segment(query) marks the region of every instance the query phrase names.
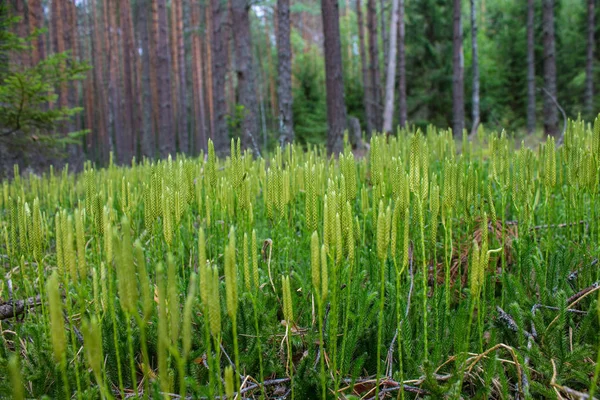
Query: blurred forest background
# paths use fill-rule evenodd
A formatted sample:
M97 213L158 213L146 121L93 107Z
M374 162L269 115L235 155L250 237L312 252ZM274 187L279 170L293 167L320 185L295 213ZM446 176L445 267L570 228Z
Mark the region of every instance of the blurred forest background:
M15 162L34 165L57 156L46 149L55 141L64 145L63 160L77 165L87 158L103 166L113 151L115 162L128 163L134 157L162 157L178 152L195 155L206 149L207 139L212 138L219 153L228 151L230 138L241 137L244 147L260 153L293 139L305 145L326 143L328 133L328 113L326 67L326 43L333 18L339 23L339 47L342 65L332 74L341 73L345 115L356 118L364 132L383 131L387 112L388 126L451 127L456 131L476 129L480 124L520 135L534 132L560 135L563 116L592 118L600 100L593 95L598 73L595 45L597 34L595 0L200 0L1 0L0 33L0 157L4 170ZM57 56L43 74L26 74L53 54ZM22 106L35 108L31 123L25 123ZM34 99L30 93L19 96L15 92L27 92L35 82L34 94L47 93ZM57 109L65 111L54 119L47 112ZM393 89L391 109L384 106Z

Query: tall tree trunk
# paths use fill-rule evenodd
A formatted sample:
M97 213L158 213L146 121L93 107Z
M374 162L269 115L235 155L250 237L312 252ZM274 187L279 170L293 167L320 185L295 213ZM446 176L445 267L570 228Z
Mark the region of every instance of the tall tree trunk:
M209 137L214 140L215 126L214 101L213 88L213 78L212 41L213 34L212 13L212 5L211 1L207 1L207 5L205 9L205 32L206 30L204 46L206 53L206 57L207 61L206 66L207 83L208 114L208 118L210 130Z
M405 127L407 122L407 116L406 71L405 37L405 24L404 20L405 6L405 0L399 0L398 35L398 59L399 67L398 65L399 83L399 121L400 127Z
M358 25L359 47L360 57L361 57L363 89L363 100L365 112L365 119L367 132L370 134L375 128L373 116L373 101L371 97L372 91L370 81L370 75L369 64L365 47L363 15L361 0L356 0L357 19Z
M535 67L535 45L534 34L535 0L528 0L527 11L527 92L528 96L527 105L527 130L530 134L534 132L536 127L536 100Z
M41 0L29 0L28 5L29 21L30 33L37 29L41 29L44 24L44 14L41 2ZM33 45L31 53L32 64L35 65L41 60L45 58L46 53L45 44L45 35L38 35L33 41Z
M188 128L187 92L187 75L184 38L183 13L184 0L174 0L173 4L177 5L176 10L177 24L176 35L177 53L179 68L179 89L178 112L179 151L187 153L191 152Z
M277 46L278 54L278 93L279 115L279 125L280 145L293 142L294 136L293 125L292 100L291 56L292 56L290 40L290 17L289 0L278 0L277 4L278 18Z
M327 111L328 129L327 148L329 153L340 153L343 149L343 134L346 127L346 111L344 91L341 49L339 22L339 5L337 0L321 0L324 40L326 84Z
M177 9L178 5L176 0L171 0L169 31L169 44L172 79L171 84L171 101L173 120L175 132L176 149L179 150L181 145L179 141L180 131L180 122L178 117L180 113L179 106L179 95L181 87L179 72L179 61L177 47Z
M367 26L369 38L370 84L371 93L370 98L372 110L372 126L376 131L380 131L382 127L381 120L382 111L381 100L381 83L379 66L377 25L376 20L377 13L375 0L367 0ZM373 132L368 132L369 136Z
M464 128L464 66L463 43L461 12L461 0L454 0L453 6L453 134L456 136L461 136Z
M138 84L140 88L141 102L140 115L141 121L138 141L140 154L145 157L150 158L155 157L155 151L156 147L154 126L155 115L152 111L154 102L155 94L154 63L153 65L154 56L151 53L154 47L150 35L150 23L149 0L139 0L134 3L136 17L134 20L136 24L136 31L139 35L137 48L141 49L141 59L137 66Z
M108 159L109 139L107 117L108 113L104 79L104 57L106 44L103 39L101 32L101 24L98 16L97 5L93 0L92 2L93 34L92 46L94 83L95 96L94 97L95 103L96 119L95 128L97 132L97 140L94 144L94 150L97 155L97 161L101 164L105 164Z
M202 53L200 36L197 33L192 35L192 71L193 81L194 115L195 122L194 137L194 146L196 155L202 150L206 150L206 145L207 139L204 95L203 86L204 88ZM195 29L199 29L200 25L200 14L199 5L195 2L191 5L192 21L192 25Z
M543 0L543 36L544 58L544 83L545 87L544 94L544 131L546 135L559 136L558 119L558 110L556 105L557 99L556 70L556 56L555 45L554 22L554 0Z
M471 30L472 52L472 71L473 75L472 92L472 132L475 132L480 122L480 84L479 75L478 52L477 31L476 8L475 0L470 0L471 18Z
M588 117L593 117L593 98L594 94L593 81L593 65L595 46L595 0L588 0L588 18L587 25L588 35L587 46L586 69L585 91L584 108Z
M141 124L141 106L140 87L138 87L136 78L138 67L139 58L136 49L131 12L130 0L125 0L120 3L120 24L123 41L123 66L124 96L123 113L125 114L124 127L124 142L121 151L123 163L129 163L135 154L135 143Z
M387 32L385 6L387 2L386 0L380 0L380 4L379 6L380 10L379 14L380 20L380 28L382 41L382 45L384 56L384 63L382 69L387 70L389 59L389 37Z
M159 153L161 157L165 158L169 155L175 155L175 140L172 110L171 80L170 71L170 57L168 37L168 23L166 5L166 0L153 0L153 37L156 44L156 52L155 63L158 109L154 109L153 112L158 114L158 130L157 130Z
M214 112L213 116L214 120L214 124L213 139L216 151L221 154L227 153L229 146L229 140L227 123L226 119L227 107L225 95L226 85L227 61L228 57L227 52L227 33L228 9L226 0L211 0L212 14L212 38L211 42L212 47L211 51L212 55L212 89Z
M231 0L232 23L235 29L232 29L235 43L235 65L237 80L237 104L243 106L244 112L241 128L242 141L245 148L254 150L259 131L258 116L258 103L256 99L254 66L252 54L252 48L250 22L250 3L246 0Z
M392 128L394 104L395 79L396 75L396 54L397 46L396 42L397 38L398 16L398 0L392 0L392 5L390 29L389 52L389 62L387 66L386 89L385 102L385 106L383 118L384 121L383 126L383 131L387 133L392 133Z
M104 2L108 7L108 18L106 27L108 31L108 40L109 46L108 50L109 62L109 87L108 91L113 130L113 135L114 145L113 150L116 154L117 159L119 163L123 163L122 150L126 145L129 132L125 132L123 128L123 114L121 110L120 72L119 63L120 57L117 22L117 3L113 0L108 0L108 3Z
M53 12L52 17L52 21L54 24L55 50L57 53L61 53L66 50L65 39L64 19L61 17L66 10L63 4L64 0L52 0ZM60 107L66 107L68 104L68 87L66 82L60 83L59 92L59 103ZM63 69L65 65L61 65L61 69Z
M27 19L28 16L26 10L25 0L15 0L15 15L21 17L21 20L17 23L16 32L18 36L24 38L29 34L29 29ZM28 67L30 64L30 54L27 52L20 52L18 56L20 64Z

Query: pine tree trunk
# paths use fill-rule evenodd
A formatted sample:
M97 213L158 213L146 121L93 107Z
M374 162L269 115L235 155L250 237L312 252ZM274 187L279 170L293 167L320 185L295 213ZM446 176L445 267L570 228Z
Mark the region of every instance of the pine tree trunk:
M407 123L407 110L406 77L406 65L405 42L405 24L404 20L405 6L405 0L399 0L398 34L398 52L399 96L399 124L403 129Z
M153 35L156 46L156 53L155 62L158 109L154 109L153 112L158 114L158 127L157 131L159 155L163 158L175 154L175 140L172 109L171 105L172 101L170 66L170 57L168 35L168 23L166 5L166 0L153 0Z
M459 137L462 135L464 127L464 66L463 43L461 12L461 0L454 0L453 15L453 134Z
M118 35L118 28L116 23L117 5L114 0L108 0L108 19L106 27L108 33L109 79L109 100L113 130L113 135L114 145L113 150L116 154L116 159L121 165L124 161L122 154L122 149L126 146L128 133L123 130L123 114L121 111L120 74L119 61L120 57Z
M140 89L137 85L136 75L137 65L139 58L136 49L131 12L130 0L125 0L120 3L120 24L123 40L123 70L124 96L123 111L125 115L124 124L125 139L121 151L123 163L129 163L135 154L135 140L140 129L141 117L140 119L141 106Z
M29 29L27 19L27 14L26 9L25 0L15 0L14 4L16 16L21 17L20 21L17 23L16 32L19 37L23 38L27 36L29 32ZM20 64L28 67L30 64L30 56L29 52L20 52L18 56Z
M471 131L475 132L480 122L480 86L479 73L478 54L477 31L476 7L475 0L470 0L471 16L471 30L472 52L472 69L473 73L472 94L472 127Z
M94 150L97 155L97 160L102 166L108 160L109 140L107 117L108 115L107 100L105 91L104 74L104 65L105 44L101 34L101 24L98 16L97 5L92 1L93 34L94 40L92 41L93 47L92 51L93 57L93 61L94 87L95 93L94 97L96 117L95 129L97 132L97 140L94 144Z
M29 0L28 5L29 20L30 32L32 32L36 29L40 29L43 27L44 19L44 15L41 0ZM33 45L31 53L32 64L35 65L46 56L45 41L45 35L40 35L33 40Z
M535 45L534 34L535 0L528 0L527 13L527 92L528 96L527 103L527 130L530 134L534 132L536 127L536 95L535 72Z
M212 89L214 112L213 116L214 124L213 139L216 151L220 154L226 154L229 147L229 138L226 117L227 111L227 107L225 95L226 85L227 62L228 58L227 51L227 33L228 9L226 0L211 0L212 14L212 36L211 40L212 66Z
M190 153L190 140L188 129L187 90L187 73L186 64L183 19L183 12L184 0L174 0L173 3L177 5L176 10L176 16L177 24L176 35L177 55L179 67L179 88L178 113L179 152Z
M290 32L290 15L289 0L278 0L277 4L278 18L277 46L278 54L278 93L279 115L279 125L280 145L282 146L288 143L292 143L294 138L292 104L292 98L291 53Z
M250 19L250 3L246 0L231 0L231 7L233 27L233 33L235 45L235 67L237 79L237 104L244 108L244 113L241 125L241 131L243 147L247 149L253 149L259 134L258 113L258 103L256 99L254 66L252 54L252 49Z
M544 82L545 86L544 95L544 131L546 135L550 135L556 137L559 135L558 121L558 110L555 102L558 101L557 97L556 74L556 56L555 45L554 22L554 0L543 0L543 36L544 58Z
M206 151L206 147L207 139L204 94L203 64L202 60L201 37L197 34L193 34L192 39L192 65L194 109L195 128L194 131L194 147L196 155L202 150ZM200 14L199 5L195 2L191 5L192 11L192 26L197 29L200 27Z
M389 40L390 36L388 36L386 22L387 22L386 17L385 8L386 0L380 0L380 14L379 12L380 19L381 33L384 57L384 63L382 69L387 71L389 60Z
M151 40L150 31L151 21L149 7L149 0L139 0L135 2L135 15L136 31L139 35L138 40L139 42L137 47L141 49L141 59L137 67L138 81L142 97L141 102L140 115L141 121L139 137L139 149L142 156L149 158L155 157L155 151L156 147L155 143L155 113L152 112L155 97L154 57L151 53L154 47Z
M344 91L341 49L339 22L339 6L337 0L321 0L324 40L326 84L327 111L328 129L327 148L329 153L340 153L343 149L343 134L346 127L346 111Z
M213 87L214 85L213 78L212 41L213 34L212 13L212 5L211 1L207 1L207 5L205 9L205 23L206 25L205 32L206 30L204 46L206 53L206 57L207 61L206 66L207 83L208 115L209 126L210 128L209 136L214 142L215 125L214 102Z
M369 38L370 84L371 93L370 98L372 110L372 125L374 130L381 131L382 127L381 118L382 113L381 98L381 83L379 66L377 25L376 20L376 7L375 0L367 0L367 26ZM373 132L368 132L369 136Z
M356 0L356 7L358 27L359 45L359 50L361 59L363 88L363 100L365 112L365 121L368 134L371 134L375 128L372 109L373 101L371 98L372 91L370 81L370 73L366 50L365 48L363 16L361 0Z
M66 10L63 4L64 0L52 0L53 9L52 20L54 24L55 50L58 53L62 53L66 50L65 39L64 19L61 17ZM68 105L67 83L65 82L59 85L59 106L62 108ZM63 69L64 65L60 68Z
M173 119L173 127L175 130L176 149L180 150L181 143L179 142L180 130L180 125L179 116L180 112L179 107L179 95L181 87L179 72L179 61L177 47L177 9L178 5L176 0L171 0L169 30L169 39L170 61L172 77L171 84L171 104Z
M588 117L592 118L594 113L593 100L594 93L593 80L593 74L595 43L595 39L594 35L595 31L595 0L588 0L588 12L587 31L588 35L587 44L586 69L585 91L584 108Z
M383 127L383 131L387 133L392 133L392 129L394 105L395 77L396 79L396 54L397 46L396 42L397 38L398 16L398 0L392 0L392 5L390 29L389 54L389 62L387 66L386 88L385 105L383 120L384 120Z

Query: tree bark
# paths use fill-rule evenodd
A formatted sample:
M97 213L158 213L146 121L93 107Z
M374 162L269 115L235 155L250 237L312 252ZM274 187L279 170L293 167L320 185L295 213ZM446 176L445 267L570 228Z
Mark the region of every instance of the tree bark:
M120 55L119 48L117 20L117 5L115 0L107 0L108 14L108 19L106 23L106 28L108 32L109 79L109 85L108 92L112 123L114 145L113 150L116 154L116 159L120 164L124 164L124 158L122 152L128 141L129 132L125 132L123 128L123 117L121 99L120 71L119 64Z
M177 5L176 10L176 39L177 55L179 67L179 88L178 111L178 115L177 120L178 124L179 144L179 152L190 153L190 144L188 128L187 91L187 74L185 52L184 32L183 21L183 10L184 0L174 0L173 3Z
M470 0L471 18L471 30L472 52L472 71L473 75L472 92L472 127L471 131L474 132L479 124L480 120L480 84L479 73L478 54L477 31L476 7L475 0Z
M139 42L138 46L141 50L141 61L138 65L137 71L140 76L138 80L141 90L142 99L140 115L142 123L139 139L139 147L141 155L150 158L155 157L155 151L156 147L155 143L155 113L152 112L155 96L155 90L154 63L153 65L154 56L150 54L154 47L150 35L150 27L149 12L148 8L149 0L139 0L135 3L136 9L136 16L137 32L139 32Z
M372 110L372 125L374 130L381 131L382 126L381 121L382 110L381 101L381 83L379 66L377 25L376 22L376 7L375 0L367 0L367 27L369 36L370 86L371 91L370 98ZM368 132L369 136L373 132Z
M104 80L104 61L103 56L105 53L105 44L101 32L101 26L97 10L97 5L92 2L93 34L94 39L92 42L93 47L92 51L93 57L92 62L93 66L94 84L95 96L94 96L96 116L95 128L97 132L97 140L94 144L94 150L97 155L97 160L100 164L104 164L108 159L109 141L107 123L107 112L108 114Z
M558 102L556 80L556 56L555 45L554 22L554 0L543 0L543 36L544 58L544 81L546 92L544 96L544 131L546 135L550 135L556 137L559 135L558 120L558 111L553 98Z
M30 32L43 27L44 15L41 0L29 0L28 8ZM45 41L45 35L38 35L33 41L33 46L31 54L32 64L35 65L46 56Z
M197 34L193 34L192 39L192 67L193 83L194 105L195 126L194 133L194 141L195 153L197 154L202 150L206 151L207 138L204 96L203 68L201 44L201 37ZM195 29L199 29L200 25L200 14L199 5L195 2L191 5L192 13L192 25Z
M588 10L587 31L588 35L587 42L586 71L585 90L584 109L588 117L592 118L594 113L593 104L594 89L593 86L593 66L594 62L595 40L594 34L595 32L595 0L588 0Z
M214 113L213 115L214 123L213 139L216 152L220 154L226 154L229 147L229 140L227 123L226 118L227 110L227 106L225 97L227 65L227 36L226 32L228 17L228 9L226 0L211 0L212 16L212 38L211 43L212 49L212 89Z
M343 134L346 127L346 111L344 91L341 49L339 22L339 6L337 0L321 0L324 40L326 83L326 89L327 111L328 129L327 148L329 153L340 153L343 149Z
M243 106L244 112L241 129L243 147L247 149L254 149L252 144L258 136L259 131L258 116L258 104L256 97L254 67L252 52L251 33L249 13L250 9L250 3L246 0L231 0L232 21L235 29L232 29L235 43L235 65L237 80L237 104Z
M291 63L292 53L290 39L290 0L278 0L277 4L278 20L277 44L278 56L278 92L280 145L282 146L288 143L292 143L294 138L292 104L292 86Z
M205 11L205 22L206 26L205 31L206 32L204 46L206 53L207 62L206 69L207 80L208 118L210 131L208 136L214 140L215 125L214 124L215 119L214 116L213 75L212 70L213 70L212 49L213 26L212 21L212 6L211 1L207 1Z
M398 16L398 0L392 0L392 5L390 29L389 52L389 61L387 67L386 87L385 106L383 118L383 131L386 133L392 133L392 130L394 103L395 79L396 75L396 54L397 46L396 42L397 38Z
M398 34L398 51L399 97L399 124L403 129L407 123L407 118L406 69L405 38L405 24L404 20L405 6L405 0L399 0Z
M386 23L387 21L385 17L385 8L386 0L380 0L380 14L379 12L380 20L380 25L384 57L383 69L387 71L389 59L389 40L390 36L388 36Z
M536 95L535 72L535 45L534 34L535 0L528 0L527 13L527 92L528 96L527 105L527 130L530 134L534 132L536 127Z
M461 11L461 0L454 0L453 5L453 134L456 136L461 136L464 128L464 66L463 43Z
M168 35L168 26L166 4L166 0L153 0L153 35L156 46L155 68L156 74L158 109L154 109L153 112L158 114L158 128L157 133L158 139L159 155L163 158L175 154L175 139L173 121L172 109L171 105L172 101L170 67L170 57Z
M141 127L141 104L140 87L138 87L136 78L138 67L139 58L136 49L136 44L134 35L130 1L127 0L120 3L120 23L123 40L123 73L125 101L123 105L123 110L125 117L124 131L127 132L125 137L124 146L121 151L123 163L129 163L135 153L135 140Z
M372 91L370 81L370 73L366 50L365 48L363 16L361 0L356 0L356 7L358 27L359 45L359 49L362 67L363 93L363 100L365 112L365 119L367 132L370 134L375 128L374 124L372 107L373 101L371 98Z

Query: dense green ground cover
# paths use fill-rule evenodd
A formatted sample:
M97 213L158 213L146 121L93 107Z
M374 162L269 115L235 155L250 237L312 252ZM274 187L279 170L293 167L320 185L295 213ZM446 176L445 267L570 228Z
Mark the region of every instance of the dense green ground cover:
M321 147L305 151L298 147L281 148L269 159L255 159L232 144L232 156L221 160L210 150L206 158L165 160L97 170L88 165L81 174L51 171L43 176L18 177L3 184L0 196L0 377L0 396L70 398L143 398L212 397L241 391L244 398L399 397L574 398L597 388L600 310L598 304L600 225L600 120L593 127L572 121L560 147L550 140L533 149L517 145L507 136L482 132L471 142L463 139L459 153L449 132L432 129L425 134L401 131L397 137L373 136L368 157L356 159L348 148L338 159L328 158ZM32 307L24 311L20 300L31 299Z

